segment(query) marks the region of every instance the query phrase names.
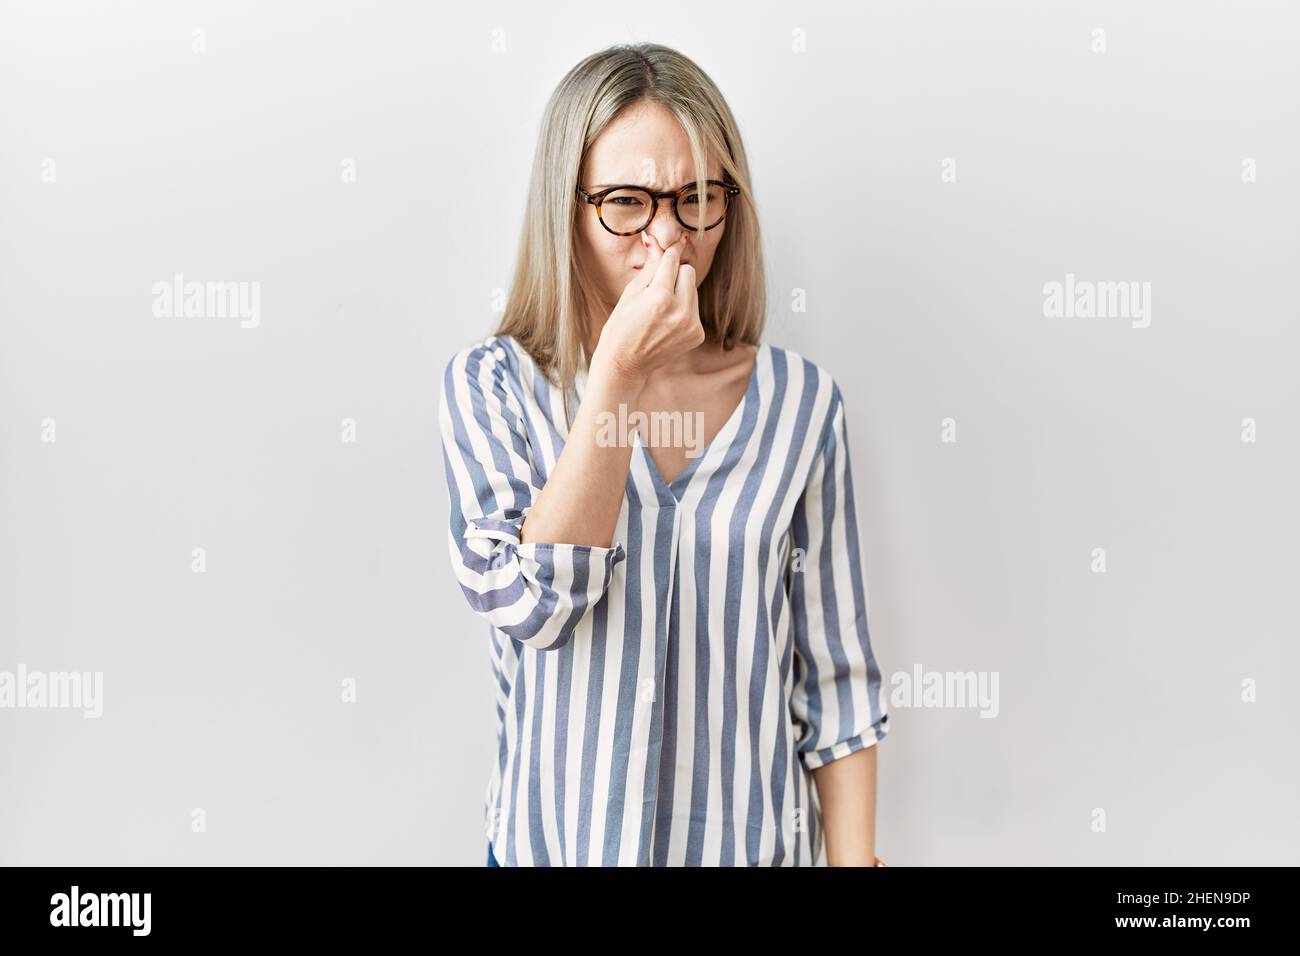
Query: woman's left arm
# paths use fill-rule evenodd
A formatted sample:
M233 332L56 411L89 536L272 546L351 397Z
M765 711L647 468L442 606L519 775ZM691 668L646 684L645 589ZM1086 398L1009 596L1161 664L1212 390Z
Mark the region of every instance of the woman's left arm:
M873 866L876 854L875 845L876 788L878 747L872 746L835 760L813 771L813 775L821 806L828 866Z
M881 678L868 633L864 577L861 564L844 406L839 388L832 382L827 418L809 480L792 517L792 544L799 556L790 569L790 599L794 629L794 687L790 706L801 732L796 746L800 758L812 773L820 804L828 866L872 866L875 859L877 745L889 731Z

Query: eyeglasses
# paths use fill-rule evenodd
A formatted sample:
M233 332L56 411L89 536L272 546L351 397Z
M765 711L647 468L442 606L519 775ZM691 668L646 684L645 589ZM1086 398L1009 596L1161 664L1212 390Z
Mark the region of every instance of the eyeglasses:
M619 236L632 236L647 228L657 212L660 199L672 199L674 216L687 229L713 229L726 218L732 197L740 193L740 186L718 180L706 180L706 190L702 201L693 182L673 191L656 192L636 185L614 185L591 194L577 186L576 191L586 202L595 206L598 219L607 231ZM683 208L697 222L691 223L682 217Z

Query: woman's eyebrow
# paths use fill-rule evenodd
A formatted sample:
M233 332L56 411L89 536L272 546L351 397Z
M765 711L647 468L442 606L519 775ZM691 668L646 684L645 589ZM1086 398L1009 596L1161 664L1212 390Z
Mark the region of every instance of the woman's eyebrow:
M693 179L673 189L660 189L653 185L647 186L646 184L623 180L597 183L591 186L588 191L593 192L616 185L633 185L659 192L660 191L674 191L688 185L693 185L696 181ZM708 179L718 177L705 177Z

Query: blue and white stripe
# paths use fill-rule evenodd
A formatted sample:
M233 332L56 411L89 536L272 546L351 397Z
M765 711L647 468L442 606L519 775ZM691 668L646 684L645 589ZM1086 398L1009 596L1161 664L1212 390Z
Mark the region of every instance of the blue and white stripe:
M484 827L497 858L504 866L813 865L822 848L821 820L810 770L882 740L889 729L880 675L870 644L842 395L828 372L791 351L763 344L743 401L707 449L669 484L637 437L613 546L519 543L519 527L559 456L565 436L562 397L513 338L494 336L455 355L446 368L440 419L450 503L449 545L454 571L470 605L489 625L499 724L499 754L486 790ZM580 373L573 397L580 400L585 377Z

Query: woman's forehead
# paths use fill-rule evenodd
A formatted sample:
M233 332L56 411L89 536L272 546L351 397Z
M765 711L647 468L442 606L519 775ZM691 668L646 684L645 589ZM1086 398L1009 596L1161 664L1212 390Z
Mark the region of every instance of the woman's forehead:
M588 150L584 163L585 180L593 184L635 183L659 190L673 189L693 180L695 175L689 139L677 119L661 105L641 103L616 117L602 132ZM706 153L705 178L720 178L721 165Z
M587 172L585 179L588 189L597 189L616 184L636 184L660 191L675 189L694 181L696 172L688 149L683 157L666 157L661 154L655 155L617 154L606 157L591 157L585 165ZM704 170L705 178L721 178L721 168L716 162L708 161Z

